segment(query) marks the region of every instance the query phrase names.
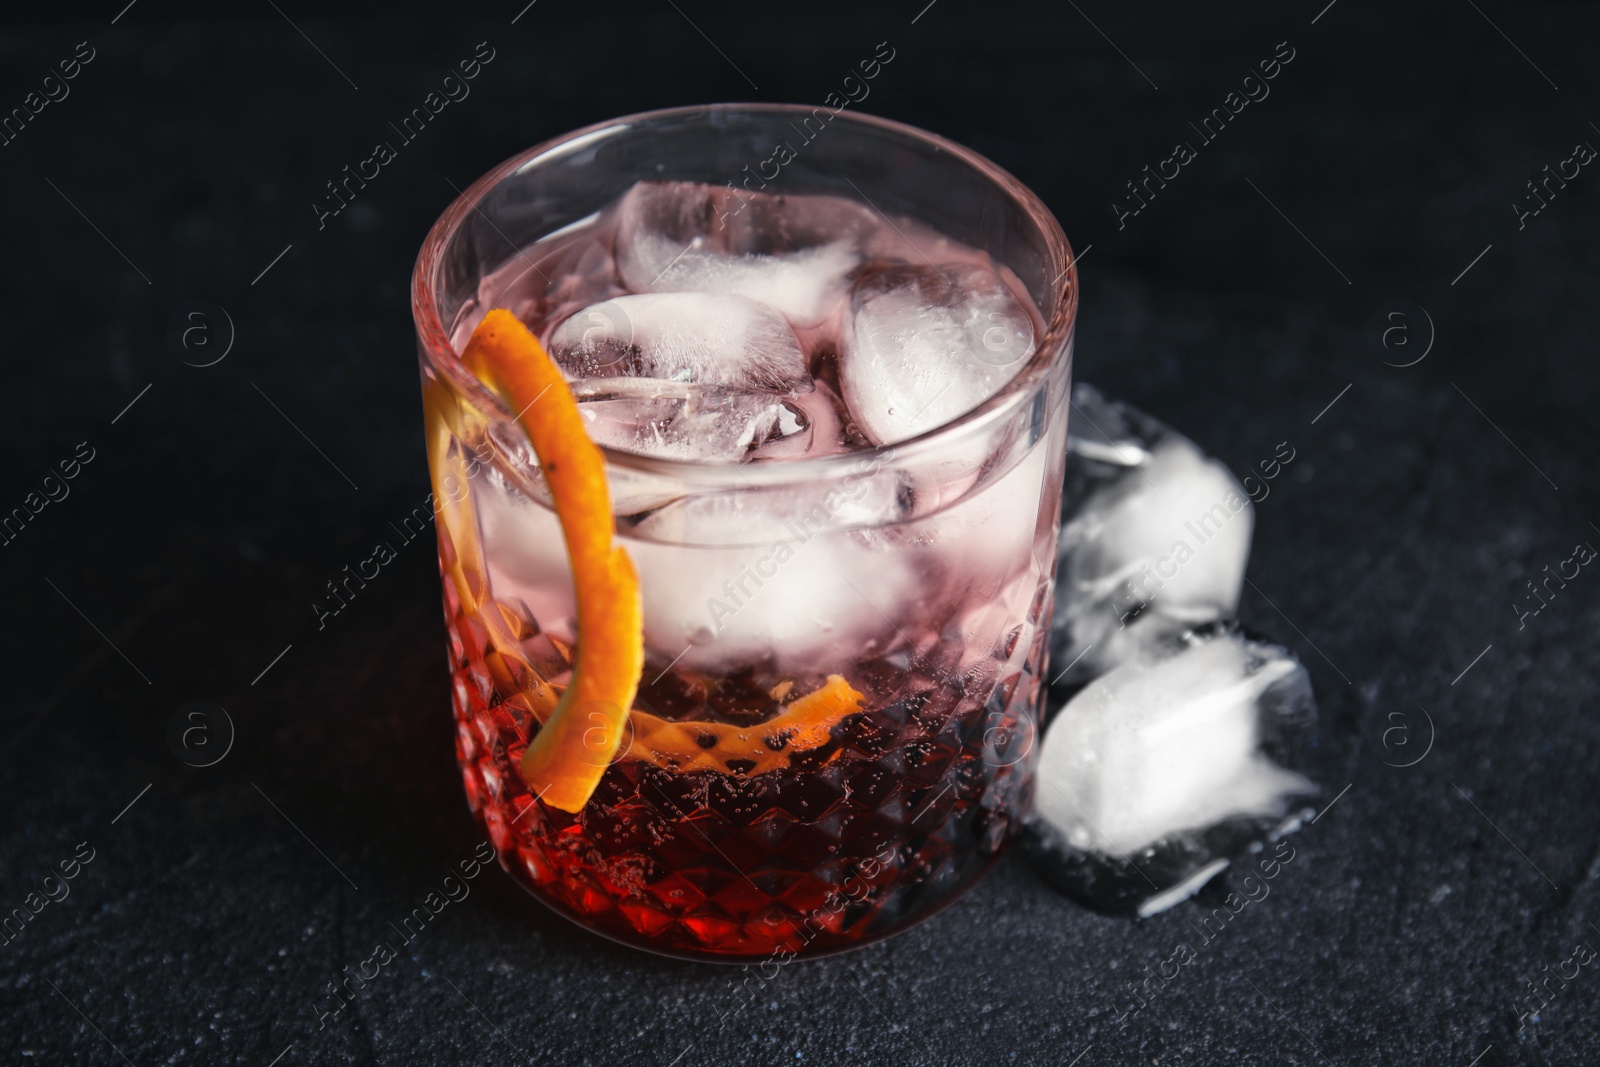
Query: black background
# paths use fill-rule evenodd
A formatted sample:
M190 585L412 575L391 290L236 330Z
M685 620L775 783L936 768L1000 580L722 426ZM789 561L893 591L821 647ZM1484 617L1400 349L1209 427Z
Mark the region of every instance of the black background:
M1600 1051L1600 966L1588 965L1519 1033L1527 986L1600 937L1600 734L1592 701L1600 579L1589 568L1519 628L1516 599L1596 530L1595 182L1589 167L1518 229L1526 182L1600 138L1593 8L1465 0L1401 9L1371 0L1218 6L978 3L719 6L695 0L596 8L559 0L475 10L351 6L334 22L301 0L205 8L115 1L21 14L0 37L0 109L13 107L83 40L97 56L0 154L5 439L0 508L9 512L84 440L96 457L0 554L5 609L0 906L9 912L84 840L96 857L0 954L0 1044L9 1063L165 1063L717 1063L1094 1064L1590 1063ZM543 911L496 869L481 875L347 1013L319 1032L312 1004L343 965L354 965L478 843L454 766L433 544L420 538L320 632L310 602L428 494L407 280L425 230L464 185L508 155L564 130L637 109L729 99L820 101L885 39L897 51L860 108L924 126L983 151L1042 194L1083 256L1077 374L1175 424L1242 473L1289 441L1297 455L1260 506L1243 619L1295 648L1313 672L1323 714L1319 768L1332 807L1292 840L1296 859L1139 1014L1120 1020L1128 986L1194 938L1192 904L1138 925L1088 914L1052 893L1015 855L950 910L900 938L839 958L785 967L736 1016L735 970L658 959L600 941ZM496 59L339 217L319 232L312 202L484 40ZM1149 206L1119 229L1112 203L1285 40L1296 58ZM197 698L222 704L238 731L227 758L206 769L180 763L166 737L175 708ZM237 336L217 365L227 326L212 310L208 350L175 347L168 326L196 299L224 308Z

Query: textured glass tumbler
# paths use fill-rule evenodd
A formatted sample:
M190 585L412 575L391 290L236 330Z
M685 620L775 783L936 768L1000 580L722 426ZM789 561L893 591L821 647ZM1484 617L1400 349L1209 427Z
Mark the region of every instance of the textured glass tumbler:
M458 755L468 799L508 871L541 901L582 926L628 944L675 956L729 960L833 952L899 932L954 900L989 868L1015 836L1030 796L1048 647L1077 286L1070 250L1056 220L1027 188L979 155L921 130L848 112L775 105L721 105L638 114L574 132L513 157L472 185L432 227L414 270L413 289L447 628ZM971 410L894 446L793 460L731 464L670 460L605 449L619 540L637 565L644 597L647 662L627 735L584 809L569 814L531 796L518 764L541 719L536 694L559 691L570 677L576 643L572 579L547 489L516 417L461 366L456 348L487 309L483 282L539 239L584 222L643 180L696 182L767 195L827 194L866 205L884 224L910 217L990 256L1015 276L1040 311L1042 328L1009 384ZM778 702L828 686L840 676L866 703L808 740L786 732L752 748L748 726L727 710L752 691ZM651 622L699 597L745 613L704 645L654 642ZM670 510L681 522L635 522Z

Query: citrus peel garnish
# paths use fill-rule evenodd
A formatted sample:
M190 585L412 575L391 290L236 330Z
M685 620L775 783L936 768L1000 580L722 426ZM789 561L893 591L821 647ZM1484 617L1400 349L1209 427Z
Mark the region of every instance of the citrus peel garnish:
M763 723L749 727L701 721L671 721L635 709L631 714L632 740L629 753L659 763L668 762L677 770L701 769L754 775L789 765L791 755L820 747L830 739L833 727L849 715L862 710L866 699L841 676L833 673L823 686L794 700L777 715Z
M529 788L548 805L571 813L583 809L621 742L643 667L642 604L637 576L627 553L613 542L615 530L602 453L587 435L579 408L562 374L534 335L509 311L494 308L477 326L462 356L465 366L513 409L538 459L563 532L573 576L579 635L572 680L522 757L521 773Z

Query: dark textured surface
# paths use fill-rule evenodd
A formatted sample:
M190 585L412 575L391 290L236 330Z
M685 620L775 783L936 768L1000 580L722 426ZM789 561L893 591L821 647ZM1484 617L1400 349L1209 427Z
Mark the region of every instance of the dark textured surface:
M960 0L844 8L724 9L686 1L589 16L556 0L471 21L320 22L306 4L280 4L323 54L266 4L240 23L191 23L146 0L109 26L117 1L72 26L30 25L0 35L0 104L9 109L86 38L98 55L1 155L7 446L0 507L12 509L84 440L95 458L0 554L5 606L0 905L12 909L84 840L96 857L0 954L0 1047L9 1063L290 1063L909 1063L1093 1064L1591 1063L1600 1052L1600 964L1590 963L1518 1033L1527 980L1553 975L1581 941L1600 947L1600 733L1593 704L1599 578L1589 567L1519 629L1515 598L1596 532L1595 176L1588 167L1518 230L1524 183L1591 141L1599 13L1575 6L1441 3L1403 13L1363 0L1207 9L1085 4L1048 14ZM1126 986L1197 938L1193 904L1139 925L1088 914L1055 895L1014 856L950 911L890 943L734 985L738 972L663 960L615 947L547 915L495 869L481 875L325 1030L311 1005L477 846L453 761L433 543L418 539L320 633L310 603L427 494L406 280L417 246L457 187L516 150L567 128L640 108L735 97L819 101L885 38L898 50L863 106L973 144L1040 191L1085 257L1078 373L1179 427L1242 473L1289 440L1297 454L1260 506L1243 620L1295 647L1313 672L1323 713L1321 778L1339 801L1293 840L1294 860L1141 1011L1125 1018ZM319 233L312 200L484 39L497 58L342 214ZM1147 208L1119 229L1111 203L1285 39L1296 58ZM193 698L218 702L238 727L231 753L208 769L185 766L166 741L174 709ZM238 340L215 367L186 367L167 338L173 313L193 299L225 307ZM1372 321L1401 298L1427 309L1438 340L1416 366L1428 327L1412 312L1412 347L1383 352Z

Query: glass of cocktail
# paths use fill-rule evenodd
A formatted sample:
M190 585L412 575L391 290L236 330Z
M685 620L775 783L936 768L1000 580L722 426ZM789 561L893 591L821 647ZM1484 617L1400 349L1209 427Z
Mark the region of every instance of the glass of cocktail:
M978 154L918 129L837 109L722 104L635 115L571 133L512 158L469 187L431 229L412 279L448 635L458 755L468 797L507 870L544 903L589 929L653 951L706 960L827 953L882 938L930 915L972 885L1010 844L1028 804L1048 647L1077 279L1061 228L1031 191ZM491 308L509 309L559 364L590 437L601 446L617 541L631 559L642 597L644 665L622 734L578 803L552 804L523 779L522 760L572 673L584 636L576 622L574 580L547 476L514 409L461 362L469 339Z

